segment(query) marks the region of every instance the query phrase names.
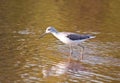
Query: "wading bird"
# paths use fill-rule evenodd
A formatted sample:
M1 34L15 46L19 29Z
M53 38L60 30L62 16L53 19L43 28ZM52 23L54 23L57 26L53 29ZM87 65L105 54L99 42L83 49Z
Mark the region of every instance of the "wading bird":
M96 38L94 37L96 36L86 35L81 34L83 35L79 34L70 32L59 32L53 27L49 26L46 30L45 33L44 33L39 37L42 38L45 34L50 33L54 35L54 36L62 42L68 45L69 45L70 50L70 54L69 59L71 59L71 56L73 52L72 47L74 45L80 46L81 48L81 55L79 57L80 60L83 60L83 56L84 46L81 45L81 42L85 41L92 38Z

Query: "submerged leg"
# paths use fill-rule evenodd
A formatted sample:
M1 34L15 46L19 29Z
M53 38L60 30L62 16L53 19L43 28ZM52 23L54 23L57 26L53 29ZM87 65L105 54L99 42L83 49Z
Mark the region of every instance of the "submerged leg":
M70 50L69 61L72 57L73 51L72 46L71 44L70 47L69 45Z
M79 58L81 60L83 60L83 58L84 46L80 45L80 44L77 45L81 47L81 48L80 52L81 50Z

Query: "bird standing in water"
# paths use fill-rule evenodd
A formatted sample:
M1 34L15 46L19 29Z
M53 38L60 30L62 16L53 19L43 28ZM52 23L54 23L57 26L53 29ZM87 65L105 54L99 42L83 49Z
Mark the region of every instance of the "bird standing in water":
M46 30L45 33L40 36L41 39L45 34L50 33L52 34L58 39L62 42L68 45L69 45L70 50L70 54L69 58L70 60L73 52L72 47L74 45L76 45L81 47L81 55L79 57L80 60L83 60L83 56L84 46L81 45L81 41L82 42L92 38L95 38L95 36L87 35L83 35L75 33L69 32L59 32L53 27L49 26Z

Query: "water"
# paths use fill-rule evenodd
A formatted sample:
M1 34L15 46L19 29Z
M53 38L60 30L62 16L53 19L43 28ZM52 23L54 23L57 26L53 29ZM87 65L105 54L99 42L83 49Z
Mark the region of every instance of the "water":
M1 0L0 5L0 63L0 83L119 83L120 81L120 41L120 28L119 30L120 22L120 11L119 0L111 0L107 1L103 0L74 0L76 1L70 0L31 0L27 1L23 0ZM74 49L73 60L69 63L67 59L69 51L68 47L50 35L46 35L43 39L39 39L40 34L42 34L48 26L52 26L56 27L60 31L64 31L75 32L85 34L91 34L96 35L96 38L85 42L83 44L85 48L84 60L81 62L77 61L77 56L80 54L75 46Z

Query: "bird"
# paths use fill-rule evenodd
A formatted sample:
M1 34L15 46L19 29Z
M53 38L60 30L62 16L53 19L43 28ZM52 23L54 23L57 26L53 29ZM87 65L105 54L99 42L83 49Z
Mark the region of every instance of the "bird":
M79 58L81 60L83 60L83 57L84 47L85 46L81 45L81 42L85 41L89 39L95 38L96 36L89 35L83 34L74 33L70 32L60 32L56 30L53 26L49 26L49 28L48 26L45 32L46 33L44 33L39 37L41 38L47 34L50 33L56 37L58 39L65 44L69 46L70 51L69 60L71 59L73 52L73 48L72 48L74 45L82 47L81 48L81 50Z

